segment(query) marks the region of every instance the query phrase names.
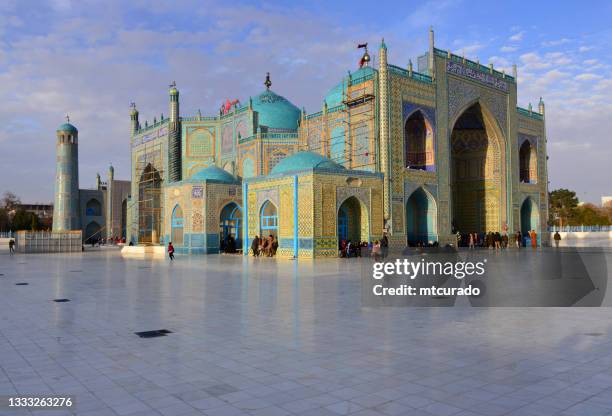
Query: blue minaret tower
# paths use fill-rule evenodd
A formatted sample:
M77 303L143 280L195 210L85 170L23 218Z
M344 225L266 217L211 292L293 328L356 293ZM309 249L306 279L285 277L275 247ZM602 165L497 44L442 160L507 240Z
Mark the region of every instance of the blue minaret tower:
M76 127L69 123L69 117L67 116L67 122L58 127L56 134L56 166L55 189L55 197L53 217L53 231L81 230L79 210L79 190L78 167L78 131Z

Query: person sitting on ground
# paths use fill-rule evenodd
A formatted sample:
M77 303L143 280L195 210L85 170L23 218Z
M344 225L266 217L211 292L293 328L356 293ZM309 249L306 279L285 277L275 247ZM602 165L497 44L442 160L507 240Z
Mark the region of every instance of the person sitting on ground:
M271 247L272 253L272 254L270 255L275 256L276 253L278 248L278 241L276 237L274 237L272 243Z

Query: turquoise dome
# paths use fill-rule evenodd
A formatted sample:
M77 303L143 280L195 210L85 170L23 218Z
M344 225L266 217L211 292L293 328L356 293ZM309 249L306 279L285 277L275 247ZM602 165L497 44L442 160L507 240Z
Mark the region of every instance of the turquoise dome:
M328 92L324 99L328 106L329 107L334 107L342 104L347 89L348 83L348 76L345 76L341 82L331 89ZM372 74L376 71L373 68L368 66L359 69L351 74L352 81L366 76Z
M303 151L294 154L283 159L278 162L275 167L271 170L271 174L278 174L296 171L320 169L327 169L344 170L345 168L341 165L317 153Z
M277 94L270 90L267 90L252 99L252 104L253 110L258 112L258 124L273 129L279 129L296 130L300 119L301 113L300 109L285 98Z
M216 166L212 165L197 172L190 179L195 180L203 181L203 180L220 182L225 183L236 183L237 179L232 175L228 172Z
M64 123L58 127L57 131L62 131L72 133L77 133L78 131L76 127L69 123Z

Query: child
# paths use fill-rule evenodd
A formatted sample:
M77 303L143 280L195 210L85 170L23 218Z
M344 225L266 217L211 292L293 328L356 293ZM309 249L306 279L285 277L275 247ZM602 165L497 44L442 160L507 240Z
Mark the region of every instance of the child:
M168 252L170 260L173 261L174 259L174 248L171 241L170 243L169 241L168 248Z

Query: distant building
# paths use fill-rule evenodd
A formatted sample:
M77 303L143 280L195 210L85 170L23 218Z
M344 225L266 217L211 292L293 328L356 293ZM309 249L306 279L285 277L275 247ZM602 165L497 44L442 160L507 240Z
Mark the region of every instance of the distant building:
M51 228L52 224L53 214L53 204L18 204L15 208L8 214L13 216L15 211L20 209L26 211L26 212L35 214L38 218L40 223L43 228Z
M56 164L55 199L53 214L53 231L66 231L83 230L83 241L88 242L101 238L126 237L126 217L127 201L131 186L129 181L114 180L114 168L110 165L106 182L102 182L99 173L97 176L95 189L79 189L78 166L78 129L68 122L61 125L56 132L57 139L56 146Z
M603 196L602 195L601 200L602 207L612 203L612 196Z

